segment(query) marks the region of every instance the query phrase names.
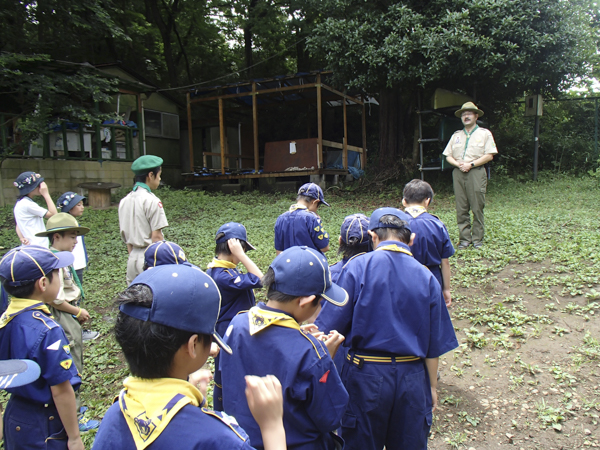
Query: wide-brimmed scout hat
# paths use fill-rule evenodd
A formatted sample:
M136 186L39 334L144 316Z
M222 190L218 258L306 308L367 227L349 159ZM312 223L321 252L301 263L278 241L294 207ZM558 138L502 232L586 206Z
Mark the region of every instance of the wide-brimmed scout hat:
M152 268L168 264L185 264L190 265L183 250L177 243L164 240L155 242L148 246L144 253L145 264L150 268Z
M51 217L46 224L46 231L36 233L36 236L41 237L46 237L50 236L54 233L65 231L76 231L78 235L85 235L91 230L86 227L80 227L76 219L70 214L61 212Z
M460 109L455 112L455 116L459 118L460 118L462 113L466 111L471 111L478 115L480 117L481 117L485 114L482 110L478 109L476 105L472 102L467 102L462 105L461 109Z
M289 295L300 297L307 297L313 295L320 296L329 302L337 306L344 306L348 300L348 293L342 288L332 282L327 258L319 252L306 246L295 246L287 249L275 258L270 267L274 270L275 280L271 287L274 290Z
M35 172L29 171L28 172L24 172L19 175L13 184L19 189L19 195L23 196L28 194L38 187L45 179L40 175Z
M48 249L37 245L28 245L14 248L4 255L0 263L0 277L10 286L21 286L37 280L45 276L55 269L59 269L71 265L74 261L74 257L72 253L66 251L54 253Z
M256 250L256 248L248 242L247 237L247 232L246 228L242 224L234 222L230 222L221 226L217 231L216 236L219 236L219 234L224 233L224 236L215 239L217 244L228 242L229 239L237 239L246 243L248 247L248 250Z
M81 201L85 199L86 197L80 195L70 191L68 191L61 195L57 201L57 208L61 211L59 212L67 213L75 206Z
M35 362L31 360L10 359L0 361L0 389L14 388L28 384L38 379L41 373L39 365Z
M157 156L153 155L143 155L138 158L132 163L131 170L137 175L142 175L147 174L151 170L163 165L163 159Z
M189 332L210 335L225 352L232 354L231 349L216 331L215 327L219 315L221 303L221 293L212 278L195 266L182 264L176 265L172 264L159 266L143 272L134 279L130 286L139 285L146 285L151 289L153 296L152 306L148 307L132 303L123 303L119 308L122 313L140 320L154 323Z

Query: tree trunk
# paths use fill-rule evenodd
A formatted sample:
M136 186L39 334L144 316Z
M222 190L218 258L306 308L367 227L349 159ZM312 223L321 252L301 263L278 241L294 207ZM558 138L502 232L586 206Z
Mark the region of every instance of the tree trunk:
M379 105L380 103L379 114L379 164L380 168L388 167L397 163L401 154L401 147L403 143L402 122L402 114L401 101L399 89L394 88L392 89L382 89L380 92Z
M244 35L244 49L246 68L250 68L253 64L253 52L252 48L253 36L254 14L254 10L257 5L258 0L251 0L248 9L248 15L247 21L243 29ZM250 69L246 72L250 76L254 70Z

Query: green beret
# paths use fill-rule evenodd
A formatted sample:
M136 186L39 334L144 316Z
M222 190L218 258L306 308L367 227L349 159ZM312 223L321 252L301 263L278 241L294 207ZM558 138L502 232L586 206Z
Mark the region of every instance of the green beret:
M131 169L136 175L140 175L147 174L151 170L163 165L163 159L157 156L153 155L145 155L138 158L132 163Z

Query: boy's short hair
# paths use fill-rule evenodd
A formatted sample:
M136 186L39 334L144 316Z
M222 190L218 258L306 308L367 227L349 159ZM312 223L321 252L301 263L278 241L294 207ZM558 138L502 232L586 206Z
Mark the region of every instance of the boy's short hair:
M215 329L221 302L221 295L214 281L204 272L192 265L162 265L141 273L126 290L119 294L116 300L120 305L115 328L115 334L134 375L145 378L167 377L176 352L193 334L211 336L225 352L231 353L231 349L226 345ZM159 342L164 340L172 342Z
M32 245L15 247L4 255L0 262L0 278L7 293L19 298L27 298L33 291L35 282L42 277L46 277L51 281L53 276L51 271L72 265L74 261L74 255L70 252L60 252L54 253L48 249L40 246ZM26 292L25 296L22 292Z
M372 230L378 237L380 241L384 241L394 237L407 245L410 241L411 231L406 222L394 215L385 215L380 218L380 222L384 224L393 225L389 227L384 227L376 228Z
M267 288L267 299L284 302L291 301L297 298L315 295L324 299L337 306L344 306L348 300L348 295L346 291L332 282L326 257L318 252L306 246L295 246L287 249L275 258L267 272L268 276L263 277L262 285ZM278 296L274 293L284 294L289 297ZM279 301L274 295L282 299Z
M158 166L158 167L153 168L144 173L134 175L134 181L137 182L145 183L146 180L150 173L153 173L156 177L160 171L162 166Z
M148 379L169 377L174 357L181 346L186 344L192 335L198 334L199 340L204 347L210 345L212 335L180 330L175 328L138 319L122 312L118 314L114 330L116 339L122 349L132 374L137 377ZM148 308L152 308L153 298L152 290L147 286L142 284L136 284L117 295L116 302L121 305L130 304L138 305Z
M417 179L413 179L405 185L403 192L403 197L407 204L421 204L427 199L433 199L434 193L432 187L426 182L422 180Z

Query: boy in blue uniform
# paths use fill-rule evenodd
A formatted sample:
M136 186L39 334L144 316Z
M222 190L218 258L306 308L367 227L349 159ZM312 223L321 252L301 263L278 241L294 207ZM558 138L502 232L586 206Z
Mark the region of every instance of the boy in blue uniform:
M339 247L338 254L342 254L342 260L330 266L330 270L333 282L336 283L343 269L349 261L357 256L364 254L368 251L369 237L367 232L369 223L368 218L363 214L354 214L346 217L342 223L339 240Z
M246 405L242 400L244 389L244 375L259 375L274 374L281 382L284 394L284 423L287 439L287 448L295 450L328 450L340 448L341 440L331 432L338 428L348 401L348 396L331 358L344 338L336 332L331 332L324 341L302 331L299 325L314 314L322 297L334 305L344 305L348 298L346 292L331 282L326 258L318 252L307 247L292 247L275 258L262 282L267 291L267 304L262 303L234 317L226 333L226 341L235 355L221 354L221 365L223 385L223 403L225 412L234 415L248 433L253 444L258 447L263 447L258 427Z
M403 204L406 212L411 216L410 227L415 236L410 248L415 259L429 268L440 284L446 305L450 307L451 301L450 281L451 279L449 257L453 256L455 252L446 227L439 218L427 212L428 207L433 198L434 193L430 185L424 181L415 179L406 184L403 193Z
M339 285L348 291L350 301L343 308L332 308L326 303L315 324L323 331L334 329L350 334L350 349L341 375L350 396L348 408L342 422L342 436L346 442L346 449L374 450L425 449L433 411L437 404L437 377L438 357L458 346L453 327L442 298L440 285L430 271L413 258L408 246L412 233L408 225L409 215L395 208L379 208L370 217L369 231L375 250L349 262L338 281Z
M221 307L216 327L217 332L221 335L225 333L231 321L239 312L248 310L255 305L255 298L253 290L262 287L261 282L263 274L253 261L247 256L246 252L255 249L247 240L247 230L241 223L229 222L220 227L216 234L215 258L208 266L206 273L215 281L222 295ZM219 356L215 356L215 362L214 389L213 396L214 410L223 411L221 371L219 369ZM244 274L236 268L239 263L243 264L248 273Z
M297 203L291 206L288 211L278 217L275 226L275 248L278 256L283 251L293 246L306 246L322 253L329 251L329 235L323 228L320 217L317 214L317 210L320 204L329 205L324 199L323 191L316 183L306 183L298 190Z
M0 262L0 277L7 292L13 297L8 308L0 319L0 359L31 359L41 367L41 377L27 386L6 388L11 394L4 418L5 449L25 448L30 449L45 448L50 438L57 449L83 449L78 423L74 389L79 387L81 380L70 354L69 343L60 325L54 321L46 304L56 299L60 286L58 270L73 263L74 258L70 252L53 253L46 248L34 245L16 247L7 253Z
M94 449L120 450L125 449L149 450L194 449L202 450L233 449L252 449L247 436L232 417L201 408L205 402L204 395L187 381L188 375L198 370L206 362L213 338L225 351L231 351L215 330L220 304L220 294L213 280L197 267L179 264L158 266L139 275L130 286L116 298L120 305L114 332L133 375L126 379L118 399L108 410L94 441ZM284 449L285 437L282 420L282 405L281 386L275 378L259 379L255 377L246 381L248 405L260 424L268 450Z

